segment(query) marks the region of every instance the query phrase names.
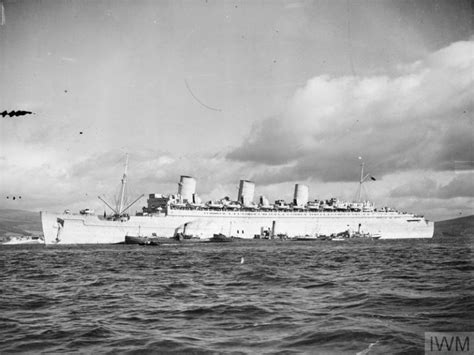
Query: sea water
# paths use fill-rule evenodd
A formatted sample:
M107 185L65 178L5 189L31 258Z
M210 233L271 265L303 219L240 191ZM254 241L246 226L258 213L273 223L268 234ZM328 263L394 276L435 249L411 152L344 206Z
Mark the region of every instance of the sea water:
M203 243L155 246L112 245L82 246L0 246L0 353L22 352L139 353L316 353L359 354L424 353L424 332L460 332L473 331L473 238L452 238L426 240L328 241L251 241L227 243Z

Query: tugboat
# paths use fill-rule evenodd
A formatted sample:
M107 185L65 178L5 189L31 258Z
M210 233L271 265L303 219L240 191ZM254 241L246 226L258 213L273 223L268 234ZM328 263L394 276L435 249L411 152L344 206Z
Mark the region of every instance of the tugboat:
M211 242L233 242L234 240L234 238L230 237L228 237L225 235L221 233L216 233L218 234L214 234L209 240Z
M140 225L139 227L138 234L135 236L126 234L125 239L125 244L144 245L155 245L155 246L163 243L164 242L168 242L171 240L168 238L158 237L154 234L150 237L141 235L140 229Z
M5 245L10 245L29 244L42 244L44 243L44 239L40 236L16 236L3 243L0 244Z
M373 240L380 239L381 237L381 235L373 235L369 233L364 233L356 232L352 234L351 233L350 238L354 238L373 239Z
M349 237L342 232L343 233L339 233L336 235L332 235L331 238L332 241L345 241L349 239Z
M152 238L145 236L132 236L126 235L125 238L125 244L142 245L157 245L159 244L156 238Z
M345 231L348 232L350 234L349 238L363 238L374 239L374 240L382 238L381 237L381 235L377 234L365 233L361 232L361 223L360 225L359 223L357 232L350 233L350 231Z
M377 234L373 235L369 233L364 233L360 231L360 224L357 232L351 232L349 229L331 236L331 240L336 241L342 241L352 239L369 239L373 240L380 239L381 235Z
M298 236L295 238L293 238L297 241L313 241L318 240L318 236L316 235L314 236L306 234L307 235Z
M331 236L323 235L318 235L317 238L317 240L322 241L327 241L332 239L332 237Z

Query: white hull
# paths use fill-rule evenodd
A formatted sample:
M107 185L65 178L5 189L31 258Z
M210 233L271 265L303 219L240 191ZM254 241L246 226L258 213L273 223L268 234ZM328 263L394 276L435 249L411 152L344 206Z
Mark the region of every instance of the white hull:
M150 236L154 233L158 236L170 237L179 232L199 237L203 239L209 239L216 233L251 239L256 235L260 235L262 229L266 230L273 229L274 234L285 234L289 237L309 235L338 233L349 229L358 231L359 225L362 232L381 235L381 239L429 238L433 237L434 223L413 215L394 212L298 212L230 211L190 210L169 210L168 215L131 216L129 220L121 222L101 219L97 216L89 215L57 214L46 212L41 212L45 244L111 244L124 242L125 234L133 235L140 234Z

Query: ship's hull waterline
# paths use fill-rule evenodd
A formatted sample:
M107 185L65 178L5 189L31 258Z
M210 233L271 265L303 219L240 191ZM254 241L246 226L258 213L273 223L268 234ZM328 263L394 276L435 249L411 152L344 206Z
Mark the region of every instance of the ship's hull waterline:
M277 212L191 210L170 210L167 215L132 216L126 220L120 221L103 219L94 215L60 214L41 212L45 244L112 244L124 242L125 236L139 234L149 236L172 237L179 233L195 236L205 240L211 238L214 234L221 233L225 235L249 239L253 239L255 235L261 235L263 230L275 235L285 235L289 237L324 235L341 232L350 229L354 231L358 230L376 235L380 235L382 239L429 238L433 237L434 223L414 215L391 212Z

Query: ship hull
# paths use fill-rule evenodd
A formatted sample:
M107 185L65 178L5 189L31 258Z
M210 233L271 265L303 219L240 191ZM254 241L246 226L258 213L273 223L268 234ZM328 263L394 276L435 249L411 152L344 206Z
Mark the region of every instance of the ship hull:
M108 244L123 243L126 235L135 235L140 231L142 235L164 237L172 237L180 233L206 240L219 233L229 236L251 239L265 231L274 235L285 235L289 237L327 235L344 231L350 229L378 235L383 239L427 238L433 237L434 223L413 215L393 212L270 212L194 210L170 210L167 214L143 216L132 216L128 219L123 221L106 220L93 215L58 214L46 212L41 212L41 217L45 244Z

